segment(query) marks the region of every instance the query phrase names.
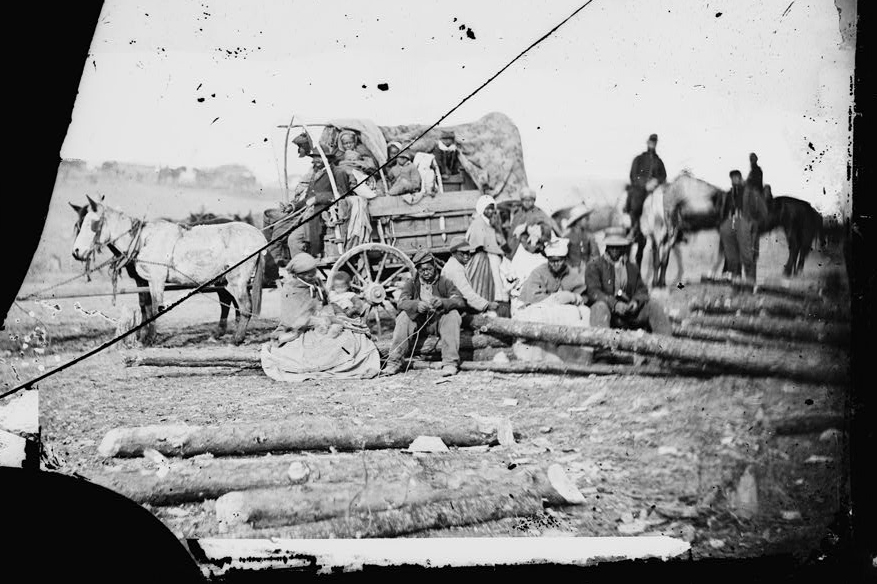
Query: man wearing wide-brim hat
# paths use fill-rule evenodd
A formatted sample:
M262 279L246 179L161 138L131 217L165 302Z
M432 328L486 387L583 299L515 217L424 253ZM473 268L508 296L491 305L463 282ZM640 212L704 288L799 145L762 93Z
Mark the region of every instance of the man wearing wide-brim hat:
M397 305L400 311L396 319L391 350L382 374L391 375L399 372L403 367L403 361L411 356L411 349L418 350L428 335L438 333L442 347L442 376L450 376L458 373L459 361L460 332L462 320L461 313L466 307L466 302L457 287L449 280L439 275L433 254L426 250L421 250L412 258L417 270L416 276L404 283Z
M569 264L583 272L588 262L592 259L600 255L599 247L592 233L588 228L588 219L593 211L593 207L585 202L573 208L567 221L567 237L569 241Z
M592 326L606 328L645 329L657 334L672 335L671 325L663 306L656 300L650 299L649 292L641 277L639 267L636 263L628 261L628 253L631 241L622 228L610 228L605 231L604 254L593 259L587 264L586 271L587 292L590 302L590 321Z
M496 311L500 305L496 302L486 300L475 291L468 279L465 268L471 257L473 249L464 236L455 236L450 243L451 256L441 270L441 276L453 283L462 295L466 302L468 312L481 313L487 311Z
M526 232L530 226L540 224L547 225L556 236L560 235L560 229L555 220L541 209L535 206L536 193L531 187L524 187L519 195L522 206L513 213L508 229L510 234L507 241L508 256L511 260L517 252L519 246L526 236Z

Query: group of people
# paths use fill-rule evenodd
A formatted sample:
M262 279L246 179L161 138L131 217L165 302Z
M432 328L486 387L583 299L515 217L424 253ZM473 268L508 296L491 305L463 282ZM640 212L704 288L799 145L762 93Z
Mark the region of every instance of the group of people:
M346 224L345 240L348 248L369 239L371 228L367 212L367 201L379 195L400 196L409 203L416 203L423 184L422 169L414 163L415 156L423 156L404 149L399 142L390 142L387 147L386 185L372 174L378 167L377 161L355 131L344 129L337 133L337 148L318 150L306 132L297 136L291 141L296 145L299 158L312 158L312 167L300 180L293 190L291 202L265 211L263 215L264 235L270 240L287 230L293 223L292 214L303 209L324 206L334 200L333 182L338 193L343 194L353 189L356 196L346 198L338 204L338 208L309 223L307 228L298 229L289 235L286 247L279 241L268 249L277 265L284 265L299 252L307 252L316 257L322 256L326 228ZM455 134L452 130L443 130L426 160L428 166L434 158L436 168L444 181L460 174L461 170Z
M314 227L289 236L291 259L287 265L288 279L283 285L284 315L272 345L263 349L263 366L270 377L286 379L325 375L360 378L396 374L403 369L405 361L431 333L440 336L443 376L458 373L461 323L465 314L482 313L551 323L608 328L644 329L656 334L672 335L671 323L661 302L651 296L640 274L639 261L630 259L630 246L635 242L643 198L666 181L666 169L656 151L657 135L651 135L647 141L647 150L633 159L626 211L635 219L630 234L623 228L606 228L602 252L584 220L591 211L584 206L570 216L563 233L555 221L535 205L536 193L527 187L521 194L521 206L504 229L493 197L485 194L478 199L466 236L452 238L449 258L441 267L430 250L421 250L413 257L416 275L402 283L391 349L382 372L376 347L360 318L364 312L363 302L350 290L350 275L340 272L326 291L318 281L315 256L322 252L322 237ZM721 200L721 240L725 251L727 272L753 274L757 250L757 208L764 185L756 154L750 155L751 170L745 184L739 171L731 172L732 188ZM331 157L328 169L311 149L314 167L304 186L297 187L297 205L325 204L333 200L329 172L340 190L356 184L353 172L369 172L377 167L374 159L351 131L339 135L341 154ZM396 142L389 145L389 157L397 156L397 163L390 168L392 195L410 189L417 180L409 169L411 160ZM435 154L449 174L456 170L452 157L443 155L453 151L453 135L444 134ZM504 269L525 256L536 259L515 286ZM300 156L311 144L298 137Z

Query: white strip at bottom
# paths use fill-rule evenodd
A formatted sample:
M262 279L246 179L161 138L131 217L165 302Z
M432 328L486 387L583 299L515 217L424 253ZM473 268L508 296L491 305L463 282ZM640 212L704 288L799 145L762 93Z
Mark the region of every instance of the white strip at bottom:
M339 569L350 571L360 570L364 565L375 566L418 565L426 567L456 567L505 566L527 564L547 564L585 566L604 561L657 558L667 559L681 555L690 550L690 544L680 539L664 536L641 536L637 537L552 537L337 539L283 539L271 540L223 539L199 539L198 543L208 562L203 568L212 576L220 576L231 569L254 569L299 568L324 573Z

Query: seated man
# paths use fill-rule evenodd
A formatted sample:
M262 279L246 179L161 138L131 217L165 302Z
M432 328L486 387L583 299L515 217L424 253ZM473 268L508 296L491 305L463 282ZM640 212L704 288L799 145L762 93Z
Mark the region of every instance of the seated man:
M469 312L479 313L487 311L497 311L499 304L494 301L489 301L476 293L466 275L465 266L470 261L472 249L465 237L457 236L451 241L450 248L452 254L441 270L441 276L453 283L460 292L465 300Z
M440 140L436 144L431 153L433 154L440 170L442 178L446 179L453 175L459 174L460 170L460 165L457 148L455 142L455 133L450 130L442 130Z
M543 253L548 262L536 267L524 283L519 299L523 306L517 309L512 317L516 320L571 326L589 326L589 313L583 294L585 290L584 275L568 263L568 240L556 239L546 244ZM513 351L518 360L540 362L588 362L591 358L591 349L546 342L517 340L513 345Z
M466 306L466 302L452 282L438 274L433 253L422 249L412 258L418 272L415 277L404 283L398 303L399 312L396 321L390 353L382 374L391 375L398 373L402 368L403 360L409 357L412 341L416 350L429 334L437 331L442 343L442 376L451 376L457 374L459 361L460 331L462 320L460 313Z
M404 151L399 154L395 165L391 167L388 173L388 179L390 186L388 194L393 196L419 192L421 188L421 177L416 167L412 164L413 156L409 151Z
M624 228L608 228L606 233L604 254L591 260L587 265L586 272L587 293L590 300L590 322L593 327L610 328L647 329L656 334L671 335L672 331L669 319L662 305L656 299L650 299L648 290L641 277L639 267L627 259L631 241L624 233Z
M524 307L538 304L551 305L569 305L575 307L580 307L586 304L583 294L585 290L585 278L580 271L569 265L569 243L567 239L561 238L552 241L545 246L543 253L548 262L535 268L523 284L519 298Z
M281 203L278 207L265 210L263 214L262 232L269 241L282 233L293 224L293 220L289 218L290 214L304 206L304 200L302 196L308 188L313 177L313 170L308 170L301 178L293 191L292 201L288 203ZM270 247L268 251L279 266L285 266L294 254L290 254L288 246L284 246L282 240ZM311 140L305 132L295 137L292 141L297 147L298 157L302 158L310 155L312 148Z

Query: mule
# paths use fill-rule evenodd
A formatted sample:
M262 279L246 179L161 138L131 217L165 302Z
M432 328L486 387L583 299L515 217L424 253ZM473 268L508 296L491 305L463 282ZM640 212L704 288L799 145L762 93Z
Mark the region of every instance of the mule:
M144 317L148 318L164 310L164 288L166 283L196 285L214 280L218 274L244 257L266 245L267 241L258 228L241 222L232 222L219 225L194 226L189 228L167 221L140 221L88 197L88 204L84 209L73 245L72 257L83 262L95 250L106 245L117 257L123 256L127 272L139 283L144 281L149 287L150 302L146 305L141 299L141 309L145 309ZM243 342L250 317L260 315L264 264L264 251L229 271L225 276L222 285L236 305L234 344ZM153 344L156 334L155 323L150 323L143 338L144 344ZM217 332L218 337L226 332L227 321L221 317ZM227 317L228 303L222 313ZM248 289L252 278L252 290Z
M707 230L718 230L721 221L720 208L724 194L723 190L688 173L682 173L670 182L660 185L646 197L639 224L641 231L652 247L652 286L658 288L666 287L666 274L671 252L675 255L679 269L676 280L680 282L684 272L681 251L677 246L687 239L685 235ZM721 245L716 267L723 258Z

